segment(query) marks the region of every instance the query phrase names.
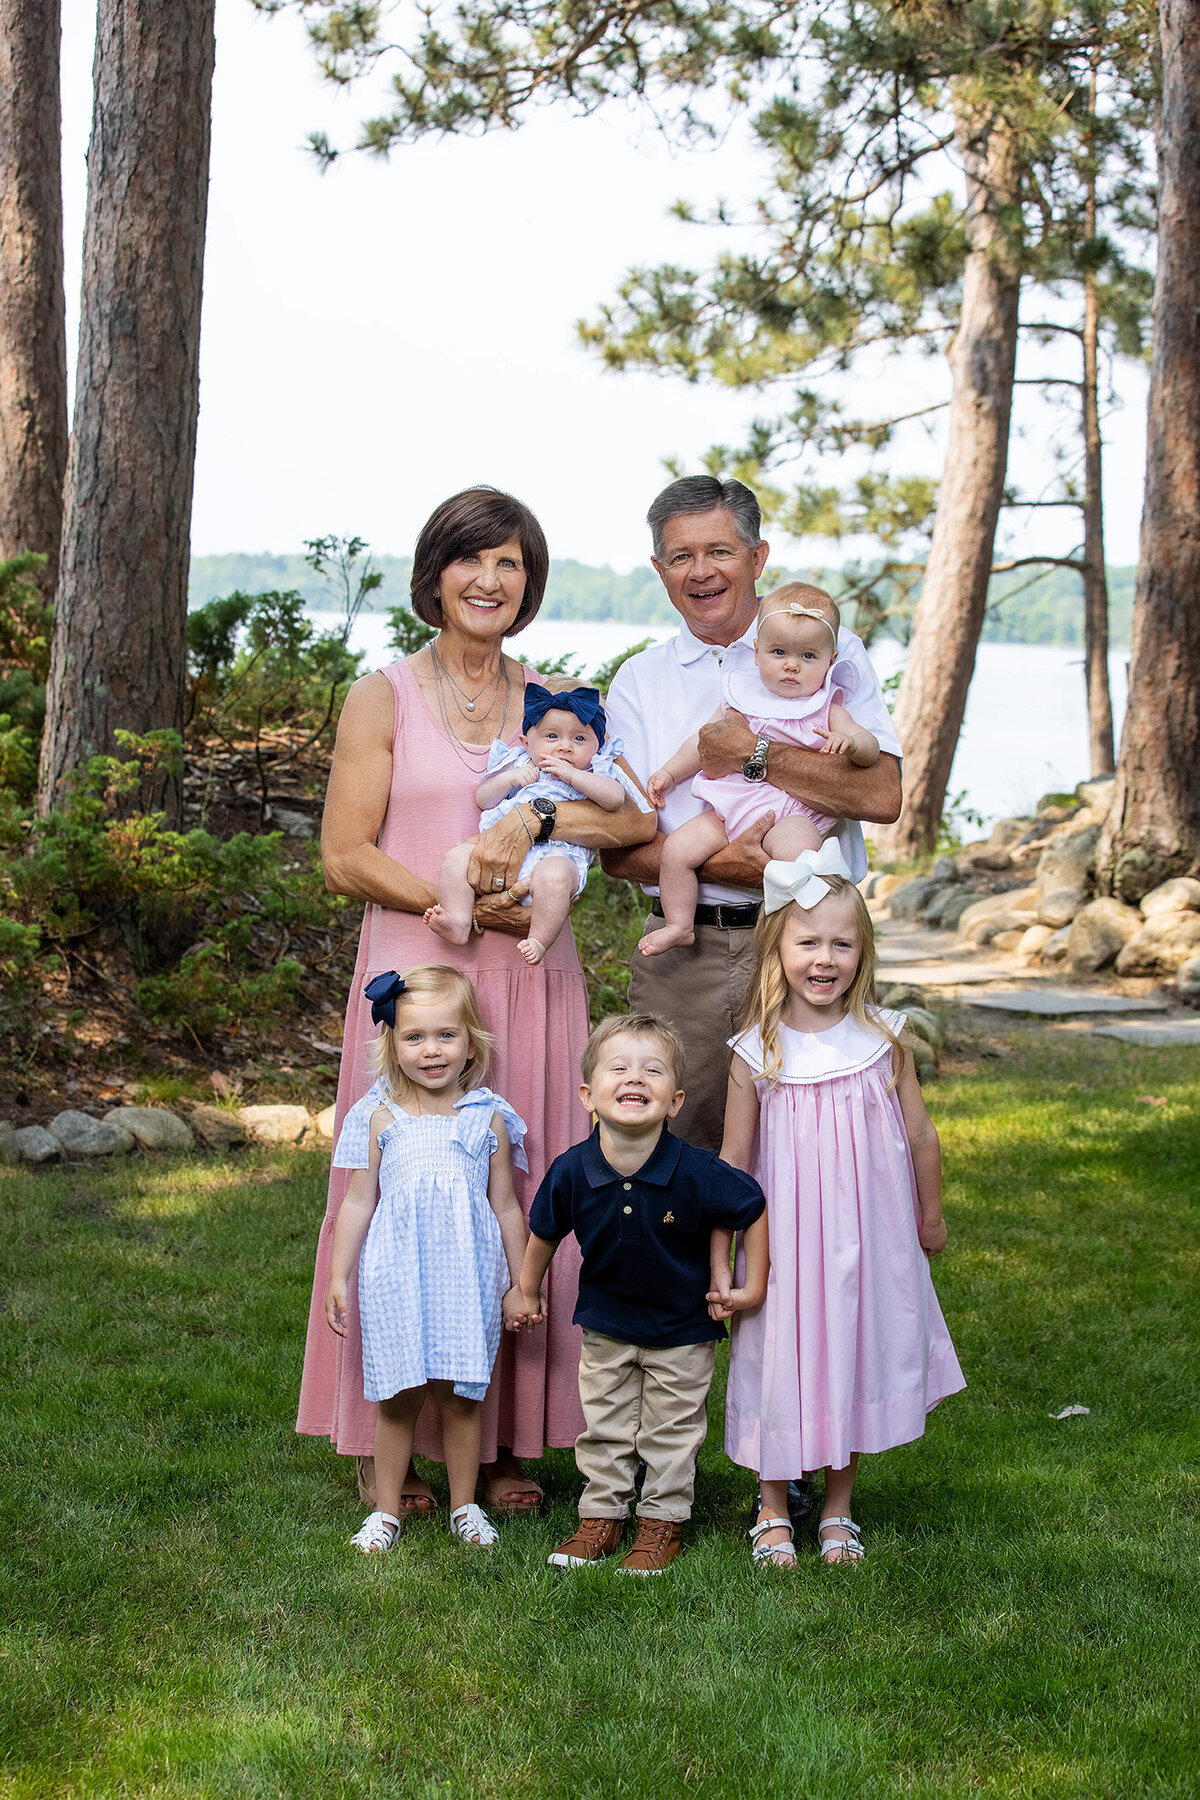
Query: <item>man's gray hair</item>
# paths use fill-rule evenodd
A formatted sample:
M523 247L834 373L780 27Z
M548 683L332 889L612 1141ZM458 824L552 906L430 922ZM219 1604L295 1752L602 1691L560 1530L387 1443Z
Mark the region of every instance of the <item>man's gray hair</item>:
M673 518L681 515L703 513L722 507L732 514L739 539L749 548L755 548L761 540L761 510L752 490L741 481L731 478L724 481L712 476L692 476L673 481L657 496L648 510L647 519L652 535L653 554L657 559L662 557L664 527Z

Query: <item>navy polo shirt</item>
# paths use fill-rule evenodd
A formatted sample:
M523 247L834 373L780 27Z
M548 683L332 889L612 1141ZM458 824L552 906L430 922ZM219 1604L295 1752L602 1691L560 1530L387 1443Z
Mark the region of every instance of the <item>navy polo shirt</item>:
M676 1347L725 1337L725 1327L708 1316L706 1296L710 1286L710 1237L714 1227L742 1231L760 1217L766 1204L758 1182L708 1152L672 1136L665 1126L650 1157L635 1174L626 1178L612 1169L600 1149L598 1126L589 1138L556 1158L540 1185L529 1216L530 1231L539 1238L556 1243L573 1231L583 1254L575 1323L638 1347Z

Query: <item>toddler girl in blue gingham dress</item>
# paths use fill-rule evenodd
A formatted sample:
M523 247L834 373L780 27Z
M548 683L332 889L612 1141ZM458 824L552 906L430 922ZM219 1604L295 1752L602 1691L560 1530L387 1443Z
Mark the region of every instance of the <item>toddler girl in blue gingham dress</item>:
M507 1102L481 1085L490 1045L469 980L444 964L376 976L365 988L381 1032L378 1080L347 1115L334 1155L335 1166L354 1170L335 1228L326 1317L331 1329L345 1336L351 1277L357 1260L365 1399L378 1403L375 1439L376 1506L352 1541L363 1551L390 1550L401 1532L400 1497L418 1414L427 1397L435 1401L441 1414L453 1533L471 1546L491 1547L499 1535L474 1500L479 1468L480 1408L489 1384L504 1321L517 1325L524 1313L516 1290L527 1234L512 1182L511 1163L525 1170L524 1123Z

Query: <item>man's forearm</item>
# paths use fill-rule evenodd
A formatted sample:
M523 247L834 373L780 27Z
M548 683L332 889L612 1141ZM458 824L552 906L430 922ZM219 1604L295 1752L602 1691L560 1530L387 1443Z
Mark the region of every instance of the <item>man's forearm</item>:
M743 887L752 892L761 892L764 858L761 852L756 859L745 854L736 842L715 853L697 872L699 880L719 885ZM659 881L662 850L666 835L659 831L651 842L621 850L602 852L601 863L606 875L646 885L657 885Z
M883 753L872 767L861 768L844 755L835 755L774 743L768 753L768 780L819 813L871 823L891 824L899 817L902 801L900 764L894 755Z

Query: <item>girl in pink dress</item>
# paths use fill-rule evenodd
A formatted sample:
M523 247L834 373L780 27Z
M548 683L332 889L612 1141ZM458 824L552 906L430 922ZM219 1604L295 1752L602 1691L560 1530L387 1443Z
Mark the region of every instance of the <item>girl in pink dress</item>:
M904 1015L878 1007L874 997L874 936L869 914L832 842L790 864L771 862L764 872L764 911L757 928L758 961L745 1028L733 1042L722 1158L756 1176L766 1193L771 1268L765 1297L730 1284L728 1237L714 1239L713 1317L734 1317L726 1421L726 1453L760 1475L761 1503L751 1537L755 1562L791 1566L796 1562L786 1504L788 1480L824 1467L825 1493L818 1538L826 1562L857 1561L863 1554L860 1531L850 1513L859 1453L877 1453L922 1436L927 1412L965 1383L932 1286L928 1259L944 1249L939 1143L899 1034Z
M450 497L429 518L417 543L412 579L413 608L438 634L418 653L354 684L342 713L323 822L322 849L328 886L367 902L345 1025L334 1137L375 1078L369 1051L376 1034L363 988L376 974L428 961L433 940L422 917L436 900L439 868L450 847L475 838L475 928L466 946L439 945L439 956L469 978L493 1044L494 1084L525 1122L528 1172L514 1172L515 1188L525 1216L549 1162L585 1134L589 1123L577 1097L578 1068L588 1033L587 992L569 927L534 969L519 954L530 917L518 872L532 836L607 849L653 836L653 812L640 812L632 799L614 813L581 801L560 804L551 820L523 805L481 835L475 798L494 739L517 744L527 684L539 675L504 654L503 641L536 614L545 588L549 558L540 525L526 506L494 489L478 488ZM489 1503L499 1510L525 1510L541 1501L540 1489L512 1461L541 1455L545 1446L570 1447L583 1427L576 1380L581 1333L572 1323L580 1259L572 1241L555 1261L552 1317L547 1337L505 1333L482 1412L482 1456ZM355 1277L350 1278L345 1336L332 1332L325 1316L335 1226L350 1172L334 1168L319 1240L297 1423L299 1432L329 1437L341 1455L372 1458L376 1407L365 1399ZM416 1428L416 1452L442 1460L437 1410L426 1405ZM401 1511L432 1508L430 1487L412 1471L403 1486ZM363 1470L364 1498L370 1498L373 1469Z
M776 820L762 841L769 857L786 860L820 845L837 820L820 814L769 782L769 744L774 741L848 756L856 766L869 767L879 759L879 741L849 715L843 703L856 678L849 666L834 664L841 613L827 592L807 584L793 583L771 592L760 602L755 650L756 671L727 674L720 708L707 723L718 723L730 709L742 713L758 739L755 753L740 772L712 779L703 774L696 733L646 783L651 804L661 808L671 787L692 776L692 794L706 802L707 809L670 833L662 850L660 896L665 924L642 938L637 949L647 957L693 941L699 867L770 810Z

